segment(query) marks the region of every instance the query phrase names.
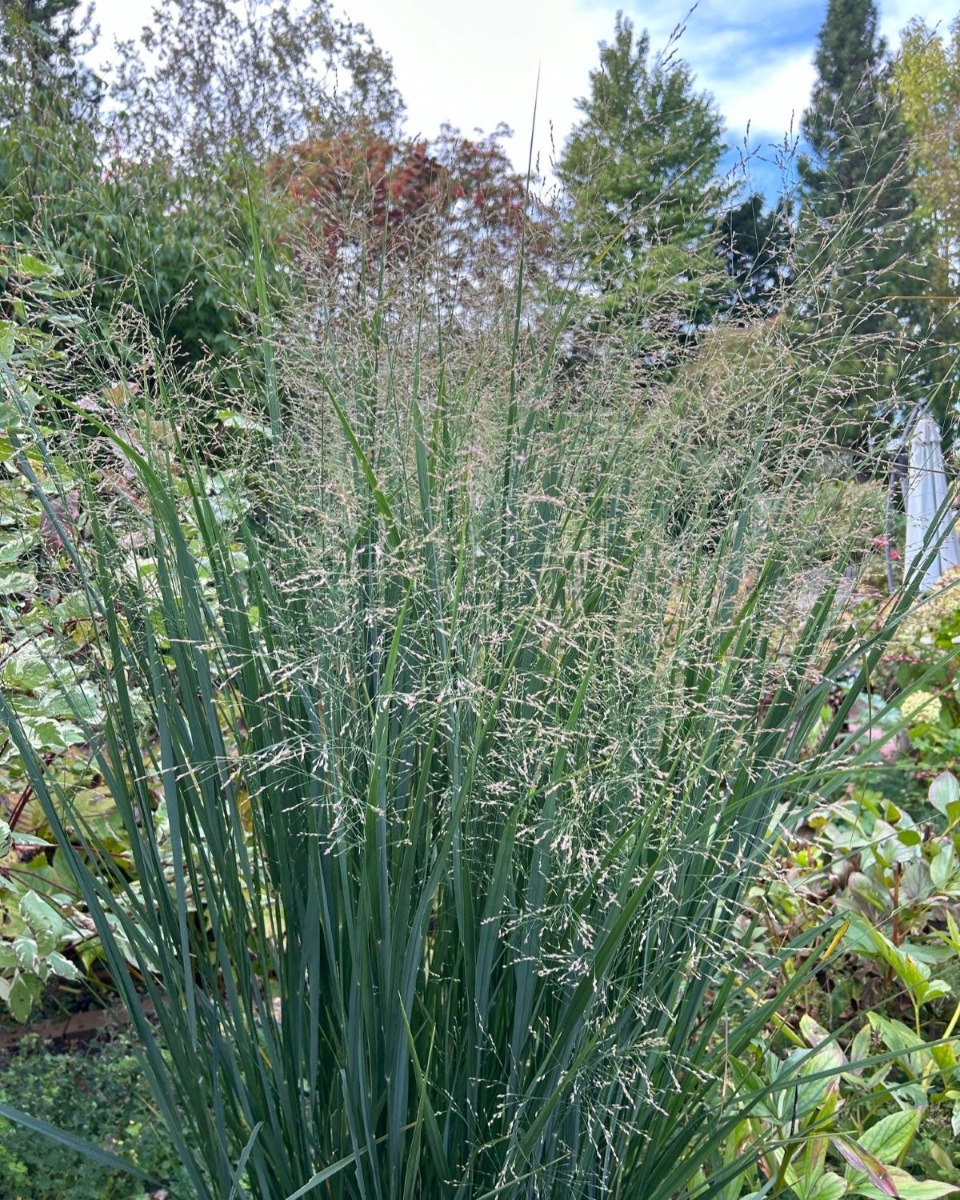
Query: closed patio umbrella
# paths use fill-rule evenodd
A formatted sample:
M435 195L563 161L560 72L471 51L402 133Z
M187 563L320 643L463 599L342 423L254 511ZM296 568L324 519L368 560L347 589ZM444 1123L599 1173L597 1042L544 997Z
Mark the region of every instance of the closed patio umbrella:
M934 546L938 547L936 554L926 567L920 586L920 591L927 591L935 585L945 571L960 565L960 541L954 527L954 512L947 500L949 488L946 476L939 427L931 415L925 413L919 419L911 436L906 501L907 512L905 565L908 572L928 558Z

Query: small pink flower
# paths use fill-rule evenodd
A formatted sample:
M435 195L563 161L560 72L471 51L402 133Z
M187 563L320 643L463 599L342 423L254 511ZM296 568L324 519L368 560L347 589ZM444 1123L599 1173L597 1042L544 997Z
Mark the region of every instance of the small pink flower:
M872 539L871 543L876 549L886 550L888 545L888 540L885 534ZM901 556L896 549L890 549L889 553L889 557L894 560L898 560Z

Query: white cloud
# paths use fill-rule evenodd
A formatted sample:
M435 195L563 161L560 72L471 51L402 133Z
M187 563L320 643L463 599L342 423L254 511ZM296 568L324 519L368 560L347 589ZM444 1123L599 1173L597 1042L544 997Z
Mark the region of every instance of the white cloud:
M604 9L584 11L572 0L488 0L467 6L439 0L349 0L348 13L368 26L379 44L393 54L398 85L407 103L410 130L430 135L446 120L468 132L477 127L490 130L503 120L516 131L512 154L517 165L525 164L536 99L538 133L535 144L544 166L551 156L550 129L554 129L557 151L576 118L575 99L586 91L589 70L597 62L597 42L612 32L613 15Z
M880 31L892 47L896 47L901 31L914 16L922 16L930 28L939 25L945 30L958 14L958 5L956 1L948 2L941 0L926 0L922 3L918 0L880 0Z
M745 136L748 124L754 133L759 131L779 137L791 130L796 133L802 111L810 95L815 76L815 72L809 52L801 52L792 55L774 68L760 66L742 75L737 81L723 80L712 89L725 118L729 140L736 141Z
M587 91L589 71L598 64L598 41L611 39L617 7L633 10L636 25L649 27L653 51L659 50L690 10L688 0L661 0L641 6L628 0L452 0L338 0L333 2L369 27L379 45L393 56L398 85L407 102L410 132L432 136L446 120L468 132L478 127L488 131L504 120L516 131L511 151L517 167L525 167L539 71L536 151L545 170L577 119L575 100ZM765 0L702 0L686 24L678 52L690 62L700 87L712 91L723 113L732 143L738 143L750 122L752 133L778 138L797 125L814 81L815 34L826 10L826 0L780 0L772 11ZM133 37L150 17L154 0L97 0L96 11L108 46L114 35ZM900 33L921 0L880 0L881 30L894 46ZM926 20L948 22L956 12L957 0L925 0Z
M94 0L94 22L100 26L101 40L93 56L97 63L102 63L110 58L115 39L125 40L138 37L143 26L151 23L152 13L156 5L155 0Z

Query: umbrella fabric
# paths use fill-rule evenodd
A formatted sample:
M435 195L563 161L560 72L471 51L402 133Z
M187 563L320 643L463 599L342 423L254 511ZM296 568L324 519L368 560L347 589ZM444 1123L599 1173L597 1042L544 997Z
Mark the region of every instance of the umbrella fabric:
M936 422L928 413L918 420L911 438L907 487L906 568L908 572L925 559L937 544L937 553L924 572L920 589L926 591L933 587L946 570L960 565L960 541L955 530L952 506L945 503L949 490L945 470L939 429Z

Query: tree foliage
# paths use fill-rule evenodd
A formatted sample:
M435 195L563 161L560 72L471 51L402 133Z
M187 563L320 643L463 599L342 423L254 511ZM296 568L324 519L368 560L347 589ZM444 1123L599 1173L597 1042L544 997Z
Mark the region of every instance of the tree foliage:
M81 219L84 206L77 203L78 188L96 193L96 119L101 95L100 82L79 60L83 27L75 23L78 0L1 0L0 5L0 310L9 310L13 260L18 246L32 247L44 240L49 230L66 220Z
M802 116L802 130L812 152L800 158L799 169L804 200L824 219L846 213L862 214L862 219L879 221L884 212L903 212L905 183L900 166L905 147L905 136L896 100L886 85L891 75L886 43L877 32L878 15L874 0L830 0L818 41L815 62L817 73L810 104Z
M385 137L365 122L329 137L303 142L276 156L268 167L268 179L284 188L294 204L300 233L300 247L309 263L322 265L327 274L356 283L359 272L376 282L382 266L393 281L398 273L430 274L436 300L445 312L462 316L475 307L480 294L488 296L514 284L523 241L527 266L536 269L550 243L551 212L528 195L527 182L514 170L503 143L510 131L502 126L489 135L469 138L447 125L434 142Z
M169 0L153 9L153 23L144 28L139 45L131 41L121 44L112 92L117 111L112 130L116 148L126 157L144 161L160 158L184 162L197 169L240 151L258 164L286 146L315 137L329 137L362 121L379 135L395 134L404 109L393 79L392 64L363 25L335 16L328 0L312 0L300 10L286 0L273 4L258 0L242 6L226 0Z
M583 116L565 146L557 172L569 196L569 226L600 299L595 326L632 328L655 358L670 359L688 331L705 321L713 307L718 284L712 234L726 191L717 179L723 149L721 117L710 95L696 91L692 71L672 50L652 59L647 31L636 36L632 22L621 13L617 16L613 43L600 43L600 66L590 73L590 93L577 104ZM651 302L662 308L665 293L671 296L669 349L652 347L662 339L651 323L663 319L662 312L654 313Z
M817 79L800 127L810 149L799 161L803 245L814 289L801 308L806 320L820 331L834 385L834 416L838 445L859 455L882 432L893 405L892 385L917 324L910 298L922 287L916 268L916 245L909 219L911 208L907 154L907 132L891 82L891 66L885 41L878 34L878 12L874 0L830 0L818 40L816 59ZM864 358L872 363L874 386L852 385Z
M759 316L774 316L780 311L795 274L792 258L794 237L789 202L783 197L773 208L765 208L764 195L754 192L738 204L730 206L722 215L718 224L718 252L732 286L726 306L727 313L739 321L746 321Z
M960 267L960 21L960 16L951 24L947 39L931 30L921 18L915 18L904 31L896 68L896 78L903 114L911 135L911 154L915 172L912 185L915 198L917 219L929 223L945 271L955 279Z
M70 61L74 59L77 41L90 18L82 19L80 27L75 23L78 17L81 0L0 0L0 54L8 71L27 46L35 60L52 67L55 60Z
M234 356L250 322L244 315L252 306L249 212L245 211L247 183L256 179L255 163L247 171L223 157L218 172L207 172L201 181L190 164L157 157L136 158L118 151L116 119L108 127L103 118L103 84L81 64L83 26L74 24L76 3L6 4L1 27L4 71L0 83L0 300L6 291L6 314L11 315L16 262L23 251L38 254L56 270L63 288L83 291L88 330L94 340L101 326L109 326L111 340L150 333L164 354L186 368L212 364L215 373L232 372ZM262 206L257 218L265 224L270 211ZM150 127L144 109L140 114L144 131Z
M904 29L895 77L903 116L910 133L911 187L914 203L913 220L926 251L929 323L938 334L936 341L954 347L960 339L960 141L960 18L955 19L946 35L936 34L918 17ZM955 354L946 351L930 363L933 381L943 383L935 407L943 414L955 400L959 374Z

